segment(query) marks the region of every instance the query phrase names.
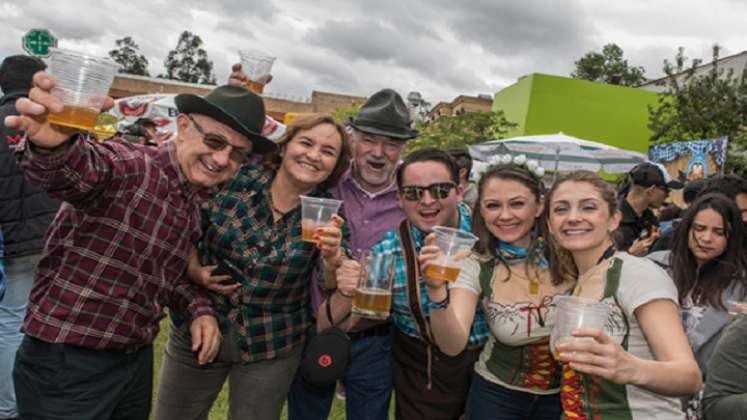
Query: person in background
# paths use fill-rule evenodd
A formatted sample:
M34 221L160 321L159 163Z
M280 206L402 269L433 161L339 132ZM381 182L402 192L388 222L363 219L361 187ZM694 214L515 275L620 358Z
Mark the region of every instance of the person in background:
M2 260L4 255L4 239L1 228L0 230L0 302L1 304L5 294L5 276L3 264Z
M470 420L515 419L558 420L562 411L559 397L561 374L560 366L550 353L549 340L555 317L555 297L568 293L574 283L569 279L558 282L552 281L546 255L543 213L544 199L544 186L539 176L528 167L512 163L495 166L484 173L478 184L479 198L474 214L472 231L479 238L473 254L463 266L458 279L448 289L449 303L445 308L431 311L431 324L437 344L446 354L456 354L467 346L468 333L477 307L483 308L491 333L475 367L476 375L470 388L465 417ZM435 301L441 298L443 282L426 279L429 299Z
M672 189L679 189L683 187L683 183L671 179L663 165L647 162L638 165L629 172L630 188L620 202L619 207L622 214L618 232L619 238L618 249L625 251L632 255L643 256L647 254L658 237L659 223L652 210L662 206Z
M708 375L706 379L703 399L704 420L747 420L747 358L747 313L734 313L734 318L722 334L708 364Z
M409 111L401 96L392 89L384 89L373 94L348 123L352 142L353 158L349 169L330 191L334 198L342 200L347 219L345 224L350 230L350 250L354 259L358 259L405 217L399 202L396 170L408 140L420 134L413 129ZM351 341L351 362L342 380L345 388L346 418L366 420L386 420L388 416L392 387L391 330L389 322L362 320L346 333ZM301 374L297 374L288 396L288 420L323 420L328 418L335 390L334 385L327 388L315 387L307 383ZM349 313L351 295L340 288L324 289L315 275L312 279L312 294L314 313L328 300L335 321Z
M728 302L747 302L747 256L744 251L747 247L747 236L738 207L727 197L718 193L700 194L685 213L673 237L673 247L668 259L671 274L678 291L682 320L690 345L704 377L708 378L707 365L716 344L727 323L728 316L727 311ZM686 410L688 419L701 419L701 394L697 393L687 400Z
M602 302L609 307L605 329L583 328L574 331L573 335L587 339L565 341L557 344L558 359L563 365L561 400L564 412L563 419L592 418L600 420L626 418L667 420L684 418L677 397L694 394L702 387L701 373L693 357L679 317L677 289L665 271L649 260L615 250L612 235L617 230L621 217L614 189L595 173L587 171L576 171L559 178L548 194L545 209L549 227L551 252L550 269L555 279L576 278L573 295Z
M660 225L660 236L654 243L649 250L648 258L660 251L670 250L672 246L672 239L676 227L679 222L684 211L674 204L670 204L662 209L658 217ZM697 179L699 180L688 181L684 186L682 196L686 208L693 202L698 194L705 185L706 179ZM658 260L653 256L654 261Z
M707 179L699 194L704 194L713 192L717 192L726 195L729 199L734 201L740 212L743 223L747 224L747 180L736 175L724 175Z
M5 118L5 125L27 133L16 149L25 176L64 202L46 237L44 252L38 264L23 329L25 335L15 358L13 374L20 418L131 419L148 419L151 405L153 356L152 347L165 306L189 323L192 340L190 349L200 365L208 363L217 355L221 337L212 304L204 289L187 281L185 274L193 245L200 236L199 207L214 188L234 176L249 152L269 153L277 149L275 144L260 135L265 116L263 100L246 89L233 86L219 86L203 97L190 94L176 95L178 138L155 148L115 141L99 143L85 133L64 131L47 121L48 112L63 112L64 104L51 93L55 86L55 78L44 72L35 73L29 97L15 102L20 115ZM107 98L104 105L112 106L114 100Z
M474 208L477 201L478 192L474 184L470 182L470 179L472 167L472 158L467 149L450 149L448 152L454 160L459 169L459 184L463 190L463 197L462 201L467 205L470 210Z
M159 145L163 142L163 138L161 134L157 132L157 127L155 123L152 119L148 118L140 118L134 123L140 126L145 130L145 137L146 139L145 144L152 145Z
M0 304L0 419L17 418L16 399L12 378L12 371L15 354L23 338L21 328L36 267L42 255L45 233L52 222L60 205L59 201L50 198L46 193L24 177L23 169L17 163L14 152L20 143L24 133L6 126L3 122L6 117L18 115L15 104L18 99L27 97L32 85L32 78L35 73L47 67L40 59L24 55L13 55L5 58L0 66L0 88L4 94L0 100L0 228L5 236L4 266L6 278L6 297Z

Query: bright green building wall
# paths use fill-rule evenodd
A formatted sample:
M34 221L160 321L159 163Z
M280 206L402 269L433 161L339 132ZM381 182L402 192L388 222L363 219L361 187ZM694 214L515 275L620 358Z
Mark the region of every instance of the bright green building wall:
M653 133L648 129L648 105L656 106L657 100L657 93L640 89L603 84L563 77L540 74L532 74L521 79L516 83L496 93L493 105L493 110L503 110L508 120L519 124L508 136L563 133L573 136L646 153L650 144L649 139Z

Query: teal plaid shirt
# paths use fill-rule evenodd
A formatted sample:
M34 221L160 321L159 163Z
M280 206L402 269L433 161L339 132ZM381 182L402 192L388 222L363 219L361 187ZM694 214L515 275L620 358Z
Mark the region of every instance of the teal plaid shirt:
M392 288L392 297L391 318L394 325L403 333L423 340L408 304L405 263L397 228L387 232L381 241L372 247L371 252L382 252L394 254L396 259L396 268L394 282ZM488 339L489 330L480 305L478 305L468 341L468 346L482 344ZM460 230L470 231L470 217L465 204L459 203ZM421 302L426 319L429 319L429 308L427 304L428 298L424 278L420 279ZM411 231L417 253L422 248L424 237L422 232L412 224Z
M240 280L242 286L230 296L213 295L222 331L231 326L236 329L242 361L246 363L271 359L290 352L303 343L310 321L310 277L321 261L315 244L301 241L301 215L300 206L284 215L277 223L273 221L269 189L275 172L262 170L246 164L233 179L204 206L202 211L203 237L199 245L200 257L204 264L212 265L222 262L228 265ZM315 193L308 195L332 198L329 194ZM347 229L343 226L344 246L347 242Z

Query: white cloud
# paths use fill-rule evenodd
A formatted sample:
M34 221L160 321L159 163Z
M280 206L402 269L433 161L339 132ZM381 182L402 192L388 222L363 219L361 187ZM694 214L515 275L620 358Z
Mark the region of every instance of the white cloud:
M712 43L724 46L724 55L747 50L747 35L740 29L747 20L747 4L740 0L713 0L707 3L694 0L631 0L615 3L586 0L529 0L522 2L503 0L378 0L374 2L335 0L308 2L297 0L223 0L211 2L192 0L65 1L55 3L41 0L14 2L0 0L0 26L4 27L0 43L0 57L21 52L20 37L32 27L48 28L59 37L61 46L103 55L115 47L114 40L131 35L149 61L151 75L163 72L163 60L183 29L201 36L220 83L225 80L240 48L257 48L278 56L273 70L274 80L267 91L308 97L313 89L366 96L380 88L393 87L403 94L416 89L432 104L462 94L493 93L524 75L535 72L569 75L575 61L587 52L611 42L621 45L630 64L645 66L648 77L659 77L663 60L674 56L679 46L684 46L689 57L709 59Z

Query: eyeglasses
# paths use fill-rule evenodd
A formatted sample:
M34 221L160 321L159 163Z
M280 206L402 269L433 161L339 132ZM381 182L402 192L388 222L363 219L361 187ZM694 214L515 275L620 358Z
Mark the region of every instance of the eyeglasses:
M433 199L439 200L447 198L449 196L451 189L456 188L455 183L436 183L425 186L402 186L399 190L405 200L412 201L417 201L421 199L425 191L427 190Z
M207 147L213 151L222 151L227 147L231 147L230 159L240 164L248 163L249 157L249 150L238 148L236 146L232 145L221 136L217 134L210 133L206 133L202 127L194 120L192 116L187 114L186 115L196 130L203 138L203 142Z

